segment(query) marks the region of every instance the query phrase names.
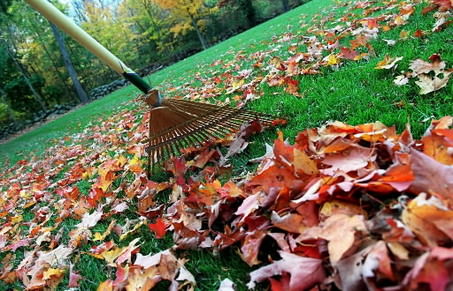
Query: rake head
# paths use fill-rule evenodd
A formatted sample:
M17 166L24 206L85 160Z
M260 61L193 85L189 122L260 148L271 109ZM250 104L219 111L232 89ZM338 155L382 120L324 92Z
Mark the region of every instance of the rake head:
M238 131L243 124L256 120L259 120L263 127L271 126L274 117L270 115L237 108L183 100L169 99L164 99L159 106L151 107L151 112L149 122L149 144L148 151L149 157L148 172L150 173L153 166L158 163L183 154L182 150L191 147L200 147L211 141L224 138L227 135ZM147 103L153 106L155 99L148 97Z

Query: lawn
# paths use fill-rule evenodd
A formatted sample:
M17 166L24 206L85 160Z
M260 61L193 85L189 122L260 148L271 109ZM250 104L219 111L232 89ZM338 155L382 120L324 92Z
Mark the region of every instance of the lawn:
M410 126L415 137L421 137L432 121L453 113L453 87L451 83L431 93L422 95L414 77L400 87L393 82L397 76L409 71L412 61L419 59L426 61L434 54L438 54L450 69L453 59L452 26L433 31L435 11L421 13L428 4L414 1L389 1L387 10L378 3L346 1L314 0L306 4L151 75L146 78L169 98L183 97L198 101L229 103L287 119L287 125L278 128L292 143L299 132L307 128L318 127L335 120L354 125L378 121L388 126L395 125L399 132ZM147 108L137 99L138 91L129 86L93 102L41 127L0 146L0 155L4 170L0 177L0 223L3 229L0 233L0 290L23 289L25 284L32 284L13 272L18 266L36 268L31 259L30 250L49 251L59 245L71 246L70 265L53 262L54 273L50 274L48 265L38 271L48 276L44 284L66 290L74 272L81 276L79 290L94 290L103 282L120 277L127 267L108 263L108 259L91 248L111 241L120 248L130 248L128 263L139 253L143 255L154 254L172 247L176 243L183 246L181 235L169 232L162 238L147 226L151 223L160 223L152 213L143 214L143 204L157 208L175 203L171 197L179 191L172 173L161 173L151 178L153 184L144 181L143 170L132 170L136 164L146 160L143 150L146 130L142 122L146 117ZM213 248L180 249L174 252L176 257L188 259L184 266L195 276L198 290L216 290L223 279L230 278L240 290L246 290L250 272L261 265L248 266L249 261L240 257L240 246L236 243L220 250ZM218 176L222 183L252 175L257 166L247 161L265 154L265 144L272 144L277 135L274 128L253 137L247 149L232 158L230 173ZM356 59L347 57L340 51L359 37L350 32L360 28L358 19L365 19L365 34L377 34L356 48ZM189 169L185 176L197 177L206 189L215 184L211 181L203 181L203 169ZM389 69L375 69L386 56L404 58ZM142 195L147 187L157 193L151 204ZM394 20L408 5L415 9L404 19ZM102 216L90 223L81 224L90 213L94 215L100 212ZM167 289L169 281L157 283L157 289ZM140 241L139 251L131 243L138 237ZM291 71L295 56L300 56L295 69ZM94 239L94 233L106 235L101 240ZM387 16L379 20L379 25L367 20ZM105 173L112 173L112 178L107 182ZM275 244L266 241L267 247L276 248ZM262 283L256 289L267 288L267 283ZM191 213L184 219L195 218ZM332 38L338 36L338 45ZM414 35L421 30L423 35ZM352 22L355 26L348 30ZM268 259L260 256L261 261Z

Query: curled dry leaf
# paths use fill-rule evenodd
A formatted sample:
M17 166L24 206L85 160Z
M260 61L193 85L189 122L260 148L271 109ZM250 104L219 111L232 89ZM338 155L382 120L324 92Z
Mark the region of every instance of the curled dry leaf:
M343 256L352 251L357 247L357 241L356 234L363 233L363 234L367 233L367 226L366 228L364 217L360 215L349 216L344 214L335 214L328 218L317 227L313 227L308 229L302 233L298 240L302 241L314 239L324 239L328 241L328 249L331 263L334 264L340 260Z
M434 246L441 245L453 240L453 211L448 208L442 201L433 196L427 199L425 193L421 193L407 205L402 214L402 220L423 242L430 246Z
M438 162L427 155L416 150L411 150L411 168L415 178L410 189L409 190L415 193L425 192L436 196L442 199L449 201L450 205L453 203L453 166L448 166Z
M437 75L443 72L446 66L446 63L440 59L439 55L434 55L430 57L435 61L431 62L427 62L420 59L413 60L410 64L409 69L411 69L415 75L426 74L427 74L432 71Z
M431 77L427 75L424 74L418 75L418 81L414 82L421 88L419 94L424 95L425 95L438 90L446 86L449 80L450 74L450 72L444 72L443 74L443 78L441 78L437 76Z
M255 286L255 282L261 282L274 276L280 276L286 273L290 275L290 279L287 286L284 290L292 291L303 290L307 289L315 284L323 281L325 277L325 273L321 265L322 261L318 259L303 257L290 253L280 251L281 260L275 261L271 264L260 268L250 273L251 280L247 285L249 289L253 289Z

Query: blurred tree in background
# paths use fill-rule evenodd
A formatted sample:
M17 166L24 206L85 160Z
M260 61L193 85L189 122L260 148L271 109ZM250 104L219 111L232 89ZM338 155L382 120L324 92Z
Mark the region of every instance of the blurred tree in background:
M149 72L149 68L167 64L186 57L288 10L308 0L107 0L72 0L66 6L56 0L50 1L72 18L89 33L131 67L145 73ZM45 19L20 0L0 0L0 128L12 122L21 122L33 120L41 112L60 104L74 105L88 101L87 92L98 86L111 82L119 78L116 74L67 36L54 27Z

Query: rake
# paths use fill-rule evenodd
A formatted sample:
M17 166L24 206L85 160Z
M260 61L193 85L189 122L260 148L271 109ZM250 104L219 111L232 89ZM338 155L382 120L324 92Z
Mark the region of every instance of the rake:
M213 140L220 139L233 132L237 132L244 123L259 120L264 127L271 126L273 118L271 115L237 108L233 108L227 105L221 106L205 103L173 99L164 99L159 91L152 89L150 85L103 46L50 3L46 0L26 0L28 4L61 29L92 53L112 69L129 81L145 94L145 100L151 109L149 122L148 153L148 173L150 173L152 165L182 154L182 150L191 147L203 146Z

